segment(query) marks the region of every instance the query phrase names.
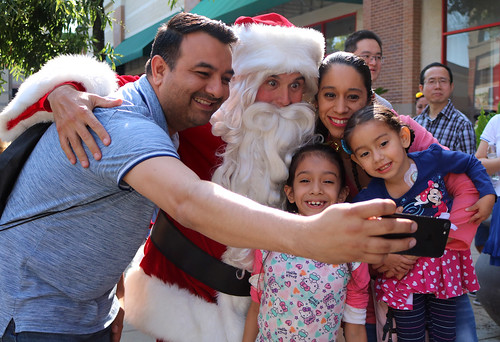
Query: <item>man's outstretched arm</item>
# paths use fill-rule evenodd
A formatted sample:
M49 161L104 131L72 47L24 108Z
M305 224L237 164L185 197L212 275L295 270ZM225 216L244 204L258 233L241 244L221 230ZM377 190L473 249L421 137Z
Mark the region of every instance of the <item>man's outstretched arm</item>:
M405 250L415 244L415 239L389 240L376 236L389 233L407 233L416 228L416 224L410 220L392 219L381 219L380 216L394 213L396 209L394 202L387 200L376 200L354 204L341 204L331 206L320 214L313 216L300 216L263 206L247 198L231 192L211 182L201 180L179 160L172 157L158 157L149 159L137 165L124 177L125 181L137 191L151 200L180 223L228 246L264 249L287 253L335 264L353 261L362 261L370 263L380 263L388 253Z

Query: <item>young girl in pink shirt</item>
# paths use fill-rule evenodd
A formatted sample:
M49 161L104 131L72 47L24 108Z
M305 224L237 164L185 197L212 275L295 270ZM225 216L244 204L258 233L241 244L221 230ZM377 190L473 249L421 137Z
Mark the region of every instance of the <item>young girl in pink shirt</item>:
M269 251L257 250L254 265L254 273L250 281L252 285L252 302L248 314L245 328L244 341L294 341L311 340L334 341L343 320L346 341L366 341L365 320L368 295L369 274L367 264L361 263L354 263L331 265L287 254ZM344 202L349 191L345 184L345 176L341 158L331 147L321 144L305 145L298 150L291 161L289 177L284 188L287 198L287 210L307 217L321 212L331 205Z

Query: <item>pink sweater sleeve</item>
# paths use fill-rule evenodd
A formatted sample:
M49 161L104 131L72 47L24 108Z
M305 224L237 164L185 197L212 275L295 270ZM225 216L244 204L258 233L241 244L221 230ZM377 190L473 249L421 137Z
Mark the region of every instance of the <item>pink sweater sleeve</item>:
M421 151L427 149L431 144L435 143L439 144L438 140L432 136L433 135L415 121L409 116L405 115L399 115L400 120L405 124L409 126L415 133L415 139L412 143L409 149L409 152Z
M368 290L370 281L370 277L368 269L368 264L362 262L357 268L352 271L351 278L347 285L346 304L359 309L366 309L368 304L369 298Z
M475 212L468 212L464 210L476 203L479 198L479 193L470 179L464 174L448 174L445 178L446 187L450 194L452 194L454 198L452 208L450 214L450 221L458 227L458 230L450 230L449 237L453 239L452 241L447 244L447 248L457 250L465 250L469 249L479 224L468 223Z
M478 226L478 224L473 224L468 222L474 213L465 211L465 208L472 206L480 198L477 190L469 177L464 174L448 174L445 180L448 192L454 197L453 205L450 214L450 221L458 227L457 231L451 230L449 237L455 239L447 245L447 248L458 250L465 250L469 248ZM415 133L415 139L410 148L410 152L423 150L428 148L433 143L439 143L429 132L408 116L404 115L399 115L400 120L411 127Z
M260 301L262 293L258 291L257 287L258 285L258 281L261 276L263 264L262 251L258 249L257 248L254 252L254 260L252 276L250 279L251 287L250 292L252 300L258 303L260 303Z

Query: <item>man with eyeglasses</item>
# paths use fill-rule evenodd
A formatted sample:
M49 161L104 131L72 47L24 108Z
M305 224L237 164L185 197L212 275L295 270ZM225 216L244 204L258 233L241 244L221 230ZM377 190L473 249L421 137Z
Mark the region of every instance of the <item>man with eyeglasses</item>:
M370 70L372 80L372 84L376 81L381 71L382 64L384 58L382 54L382 42L378 35L369 30L360 30L351 34L346 38L345 45L345 51L353 53L364 60ZM393 108L389 101L377 94L375 94L375 101L391 109Z
M450 97L454 88L452 72L449 67L438 62L434 62L426 66L420 73L420 90L428 100L428 105L421 114L415 117L415 121L428 130L443 145L448 147L452 150L460 151L474 155L476 148L476 140L473 125L467 117L453 106Z
M429 131L441 144L448 147L452 150L461 151L467 153L474 154L476 149L475 133L471 121L462 113L454 107L450 99L452 93L454 88L452 71L449 67L438 62L434 62L423 68L420 74L420 90L428 101L427 107L413 119ZM456 342L478 341L474 315L468 296L465 294L456 298L456 321L457 333Z

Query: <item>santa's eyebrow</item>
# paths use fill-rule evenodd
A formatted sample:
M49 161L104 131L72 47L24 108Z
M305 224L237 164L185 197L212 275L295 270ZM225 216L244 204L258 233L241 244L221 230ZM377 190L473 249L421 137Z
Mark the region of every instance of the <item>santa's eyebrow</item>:
M294 78L294 81L304 80L305 82L305 77L301 75L302 76L298 76L295 80ZM279 75L269 75L268 78L272 78L281 79Z

